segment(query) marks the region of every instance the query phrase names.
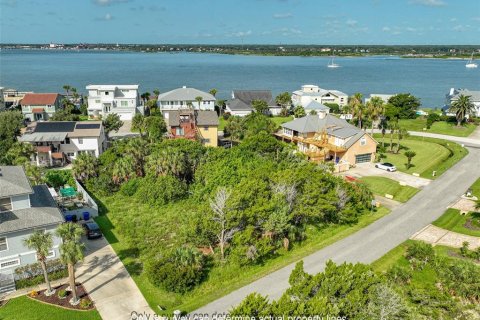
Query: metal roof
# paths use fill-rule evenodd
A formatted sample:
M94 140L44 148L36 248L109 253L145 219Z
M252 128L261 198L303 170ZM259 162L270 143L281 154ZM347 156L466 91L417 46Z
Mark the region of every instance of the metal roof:
M158 97L158 101L191 101L196 102L195 98L200 96L205 101L216 101L215 97L209 93L201 91L197 89L193 88L182 87L177 89L172 90L159 95Z
M18 141L23 142L59 142L64 141L67 136L68 132L35 132L31 133L26 133L20 137L18 137Z
M251 111L253 110L251 106L239 99L231 99L226 102L226 105L230 110L235 111Z

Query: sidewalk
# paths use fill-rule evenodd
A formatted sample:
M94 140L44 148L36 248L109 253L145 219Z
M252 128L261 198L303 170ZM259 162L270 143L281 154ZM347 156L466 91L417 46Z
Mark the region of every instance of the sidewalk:
M466 235L454 232L437 227L430 224L418 232L414 234L411 238L413 240L420 240L429 243L433 245L442 245L456 248L460 248L465 241L469 242L469 249L473 250L480 247L480 238L478 237Z

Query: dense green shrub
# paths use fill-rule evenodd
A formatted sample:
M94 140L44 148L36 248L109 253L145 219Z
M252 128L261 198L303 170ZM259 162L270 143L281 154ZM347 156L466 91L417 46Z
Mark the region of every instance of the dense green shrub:
M121 185L120 190L121 193L126 196L132 196L136 193L138 188L141 183L141 180L138 178L134 178Z
M164 205L170 202L178 200L185 196L187 191L187 187L185 183L170 175L155 177L151 176L143 179L140 182L136 195L141 199L153 206L159 206Z
M422 242L416 242L408 247L406 254L406 258L412 263L414 267L418 267L422 268L428 263L434 260L435 256L434 250L431 244L429 244Z
M426 124L427 129L430 129L434 122L440 121L441 117L439 114L435 113L429 113L427 117L427 126Z
M190 248L180 248L175 251L167 255L163 258L155 261L148 265L146 270L147 276L151 283L168 291L180 293L184 293L190 290L202 281L206 275L205 259L196 249Z
M16 288L19 289L33 286L41 284L45 282L44 280L43 271L39 263L35 263L24 266L15 269L15 280ZM59 258L54 260L47 260L47 271L49 275L49 280L57 280L68 276L68 271L65 265L60 262Z

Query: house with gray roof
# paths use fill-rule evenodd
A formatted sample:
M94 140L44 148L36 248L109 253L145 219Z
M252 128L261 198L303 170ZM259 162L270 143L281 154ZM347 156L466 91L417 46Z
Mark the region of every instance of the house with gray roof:
M252 104L253 101L258 100L266 102L268 106L270 114L275 116L280 114L281 110L281 106L277 105L274 99L270 90L232 90L232 98L226 102L226 111L235 116L245 116L249 114L254 111Z
M183 139L196 140L207 146L218 147L218 129L219 121L217 113L211 110L199 110L183 109L181 110L165 110L162 112L167 124L167 137L171 139L176 139L180 138Z
M334 163L336 171L341 171L348 170L350 166L360 163L374 161L376 152L377 142L367 133L344 120L336 117L325 112L320 112L315 115L307 115L282 124L282 129L275 134L277 138L297 145L299 151L305 154L311 161L318 162L330 161Z
M317 101L313 100L304 106L305 113L308 114L318 114L319 112L323 112L327 114L330 112L330 108Z
M452 103L457 100L460 95L469 96L471 101L474 105L475 110L474 111L474 116L479 117L480 117L480 91L477 90L477 91L465 89L457 89L451 88L449 92L446 96L446 104L442 109L443 112L448 115L455 116L455 114L449 112Z
M168 110L180 110L189 108L197 110L215 110L215 105L216 99L212 94L193 88L184 87L176 89L158 95L157 104L161 111ZM201 97L200 101L196 100Z
M64 222L64 218L46 185L31 186L23 168L19 166L0 166L0 293L15 290L13 277L15 268L37 262L36 253L24 246L23 240L37 230L42 230L46 232L54 232L58 225ZM48 259L59 258L58 248L61 242L60 238L53 236L54 244L48 255Z

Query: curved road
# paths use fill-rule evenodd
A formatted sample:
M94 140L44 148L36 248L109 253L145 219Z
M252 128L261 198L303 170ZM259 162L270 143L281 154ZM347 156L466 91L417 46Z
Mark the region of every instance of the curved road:
M480 140L454 137L424 133L412 133L412 135L423 135L431 137L446 139L465 144L469 150L469 154L441 176L424 188L409 201L394 210L388 215L380 219L352 235L314 253L304 258L304 267L307 272L314 274L322 271L326 262L331 259L337 263L348 262L370 263L376 260L409 238L414 234L442 215L448 206L454 203L480 176ZM190 314L208 314L228 312L232 307L239 304L249 293L256 292L274 299L278 299L289 286L288 281L289 276L295 265L291 264L200 308Z

